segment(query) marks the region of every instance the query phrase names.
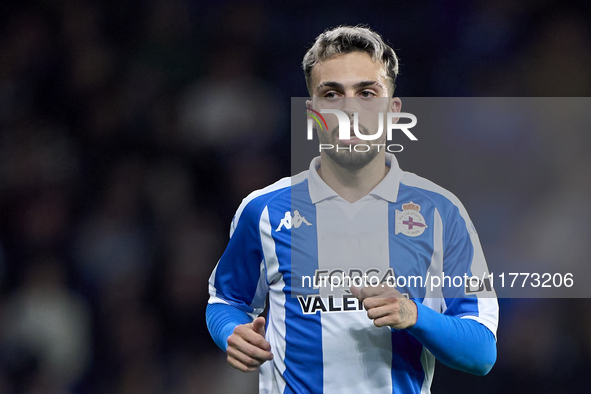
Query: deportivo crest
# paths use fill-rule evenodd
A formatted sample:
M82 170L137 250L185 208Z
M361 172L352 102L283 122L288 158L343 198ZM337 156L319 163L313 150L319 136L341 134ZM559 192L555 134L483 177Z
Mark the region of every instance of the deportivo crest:
M419 212L421 208L420 205L416 204L411 201L411 202L402 205L403 211L396 210L395 225L395 234L401 233L407 236L416 237L422 234L428 226L426 225L424 217Z

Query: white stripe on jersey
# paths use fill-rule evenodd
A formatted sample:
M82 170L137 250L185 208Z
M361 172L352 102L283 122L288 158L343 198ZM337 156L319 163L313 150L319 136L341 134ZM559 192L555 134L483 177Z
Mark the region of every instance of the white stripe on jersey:
M268 287L267 283L266 274L265 260L263 259L260 264L259 272L260 270L259 282L257 286L256 292L250 305L254 310L248 314L253 320L261 314L264 310L264 306L266 302ZM263 239L261 236L261 240ZM268 221L268 215L267 218Z
M425 377L421 389L421 394L429 394L431 393L430 389L432 382L434 374L435 364L435 357L427 348L423 347L423 350L421 354L421 362L425 375Z
M286 368L284 363L286 346L285 340L286 336L285 301L285 293L282 291L285 286L282 275L279 275L279 264L275 249L275 244L272 234L272 229L269 218L268 208L266 206L260 218L259 228L263 252L267 266L267 275L261 277L263 279L279 277L278 282L270 285L276 287L278 291L275 291L276 296L270 298L269 320L266 333L266 339L271 344L274 357L272 361L268 361L261 366L259 377L259 387L260 393L283 393L285 388L285 381L282 376Z
M430 278L435 277L441 277L443 273L443 226L440 214L436 207L434 211L433 232L433 252L430 265L427 271L426 277ZM425 298L422 304L437 312L441 313L443 307L442 302L443 298L442 289L440 286L435 287L427 286Z
M217 264L210 276L208 285L210 297L208 303L211 304L219 303L229 305L229 303L221 298L217 297L216 293L216 289L214 285L214 282L216 274L217 268Z
M325 393L356 394L362 392L392 394L391 364L392 358L392 348L391 331L388 327L376 328L368 317L366 311L348 312L345 319L342 313L327 313L321 315L324 368L323 381ZM341 269L347 272L351 269L375 268L384 273L390 268L388 244L388 214L388 202L373 196L367 196L352 204L339 197L317 203L317 228L319 236L318 247L318 268L326 270ZM331 287L323 287L320 292L321 296L326 296ZM359 343L372 344L360 349ZM348 293L333 293L336 298Z

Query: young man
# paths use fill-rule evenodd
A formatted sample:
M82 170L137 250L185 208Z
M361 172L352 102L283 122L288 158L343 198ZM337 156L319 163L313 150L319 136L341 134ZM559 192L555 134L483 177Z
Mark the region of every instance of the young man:
M465 285L451 286L451 278L486 275L488 271L476 233L462 204L448 191L424 179L400 169L394 156L375 146L385 142L385 132L369 151L346 149L365 141L351 130L349 138L339 140L336 117L326 115L327 127L317 130L320 142L340 149L325 149L311 164L309 170L250 194L240 206L231 225L230 242L210 278L207 323L213 339L226 353L230 365L244 372L260 369L260 393L429 393L436 358L453 368L480 375L488 373L496 359L496 332L499 308L493 290L481 286L472 294ZM379 111L400 112L401 100L393 96L398 67L396 55L375 32L363 27L341 27L322 33L302 61L311 100L308 104L310 111L334 106L358 121L361 135L375 134L378 124L365 115L364 106L380 107ZM374 283L333 288L316 283L306 285L306 277L319 279L331 272L345 275L382 278ZM401 278L425 281L448 276L449 286L408 285L388 279ZM260 314L269 295L268 326Z

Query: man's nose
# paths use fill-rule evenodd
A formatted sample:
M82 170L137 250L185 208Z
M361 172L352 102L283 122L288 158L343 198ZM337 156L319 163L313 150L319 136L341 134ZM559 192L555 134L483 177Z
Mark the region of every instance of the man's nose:
M348 117L353 118L353 114L359 112L358 103L358 101L356 97L352 97L346 96L344 99L344 105L342 111L346 113Z

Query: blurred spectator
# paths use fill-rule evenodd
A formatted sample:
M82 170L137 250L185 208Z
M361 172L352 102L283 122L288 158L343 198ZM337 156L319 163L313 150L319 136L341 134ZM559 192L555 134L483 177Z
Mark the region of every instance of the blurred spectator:
M23 190L32 190L44 186L67 183L79 176L77 156L74 145L67 135L66 130L62 127L51 124L47 124L34 117L23 119L10 128L4 130L0 135L0 176L3 181L0 189Z
M179 124L182 140L196 147L211 147L222 150L233 148L237 150L247 150L261 145L261 141L267 141L277 125L279 110L278 102L264 81L256 78L254 67L256 58L254 48L238 43L227 43L216 49L209 62L206 75L187 90L179 105Z
M115 165L104 187L95 209L82 225L77 237L75 247L76 263L80 274L86 285L97 290L99 295L108 295L103 293L113 283L123 278L149 276L153 261L146 229L142 227L142 219L141 215L144 166L143 162L135 158L128 158Z
M591 67L591 42L588 18L570 10L555 9L554 12L544 15L543 22L539 28L539 34L535 36L529 48L522 54L521 75L525 82L524 93L529 96L552 96L575 97L588 95L591 91L591 75L588 71Z
M16 391L54 393L66 392L70 387L80 381L89 364L91 353L90 312L86 303L78 296L67 288L65 280L63 263L53 257L39 257L31 266L20 289L13 294L6 300L2 313L1 343L4 360L10 372L18 375L23 359L29 359L29 373L16 381Z

